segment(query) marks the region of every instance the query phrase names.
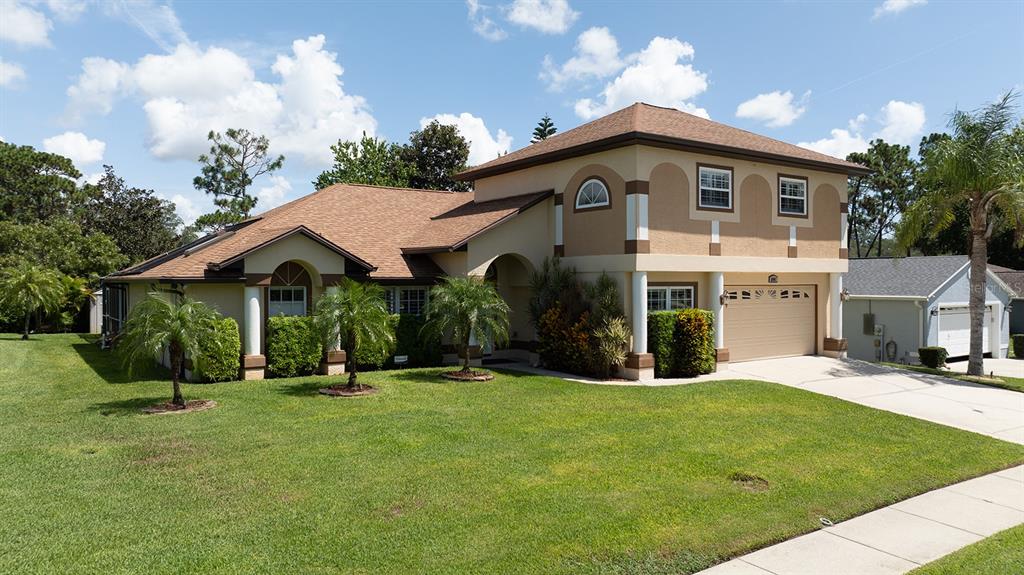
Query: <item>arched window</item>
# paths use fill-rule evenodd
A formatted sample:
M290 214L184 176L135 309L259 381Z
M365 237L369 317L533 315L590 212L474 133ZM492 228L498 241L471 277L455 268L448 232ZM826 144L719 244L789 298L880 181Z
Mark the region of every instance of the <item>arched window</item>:
M609 205L609 193L607 188L601 180L595 179L590 179L584 182L577 193L575 207L578 209L595 208Z

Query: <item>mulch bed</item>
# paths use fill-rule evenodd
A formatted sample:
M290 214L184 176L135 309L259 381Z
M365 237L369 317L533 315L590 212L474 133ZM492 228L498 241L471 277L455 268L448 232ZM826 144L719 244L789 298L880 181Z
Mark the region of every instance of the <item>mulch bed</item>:
M367 385L363 385L356 389L351 388L346 385L338 385L319 389L319 393L325 395L333 397L356 397L370 395L378 393L378 389L372 387Z
M188 400L184 408L169 402L165 402L153 405L142 409L142 413L153 415L168 414L187 413L206 410L217 406L216 402L211 400Z
M492 373L484 371L473 371L465 372L461 370L457 371L442 372L440 376L446 379L456 381L490 381L494 379L494 375Z

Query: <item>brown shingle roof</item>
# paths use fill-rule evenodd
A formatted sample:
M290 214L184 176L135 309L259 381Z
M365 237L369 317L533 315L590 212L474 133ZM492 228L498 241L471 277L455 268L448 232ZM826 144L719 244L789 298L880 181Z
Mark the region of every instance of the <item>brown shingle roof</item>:
M336 184L268 211L250 221L231 228L214 241L205 239L114 274L119 277L154 279L197 279L224 276L224 272L213 271L219 265L226 265L240 255L296 232L305 233L336 251L347 254L358 264L364 262L375 269L369 275L377 279L404 279L439 276L443 271L423 251L445 251L457 248L471 237L501 222L546 197L542 192L476 204L473 194L345 184ZM403 253L405 247L420 249Z
M678 147L709 154L746 157L786 164L844 173L867 173L866 167L784 142L712 121L674 109L638 103L573 129L563 132L460 173L458 178L467 181L603 150L640 143Z

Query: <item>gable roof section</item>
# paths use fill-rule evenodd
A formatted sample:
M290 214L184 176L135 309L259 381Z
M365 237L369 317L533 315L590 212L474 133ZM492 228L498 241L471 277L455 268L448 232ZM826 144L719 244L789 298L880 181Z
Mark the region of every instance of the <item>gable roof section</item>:
M443 272L425 252L456 250L470 239L547 197L548 191L476 204L472 193L377 187L365 185L336 184L268 211L252 219L132 267L113 274L110 278L195 281L206 279L239 280L238 274L225 269L254 251L298 232L370 271L370 278L402 280L439 277ZM405 246L437 248L402 253Z
M1017 298L1024 298L1024 271L1020 271L1000 266L989 265L989 269L994 272L996 276L1002 280Z
M864 296L882 296L927 298L944 284L968 263L968 257L964 255L931 256L896 258L849 259L849 270L844 279L844 287L851 295Z
M674 109L638 103L588 123L556 135L460 173L458 179L468 181L609 149L637 144L676 148L707 154L753 159L787 165L847 174L866 174L870 171L863 166L750 132L715 122Z

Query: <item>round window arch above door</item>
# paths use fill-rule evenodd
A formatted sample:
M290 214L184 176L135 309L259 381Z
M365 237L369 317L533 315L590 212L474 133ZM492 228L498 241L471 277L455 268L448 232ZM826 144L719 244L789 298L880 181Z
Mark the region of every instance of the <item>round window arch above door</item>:
M312 292L313 284L311 274L303 265L295 261L286 261L278 266L272 274L270 285L267 289L266 299L267 303L267 316L272 317L281 313L285 315L309 315L312 310Z
M575 203L575 209L578 210L602 207L606 207L610 205L610 193L607 186L604 181L598 178L587 178L577 191Z

